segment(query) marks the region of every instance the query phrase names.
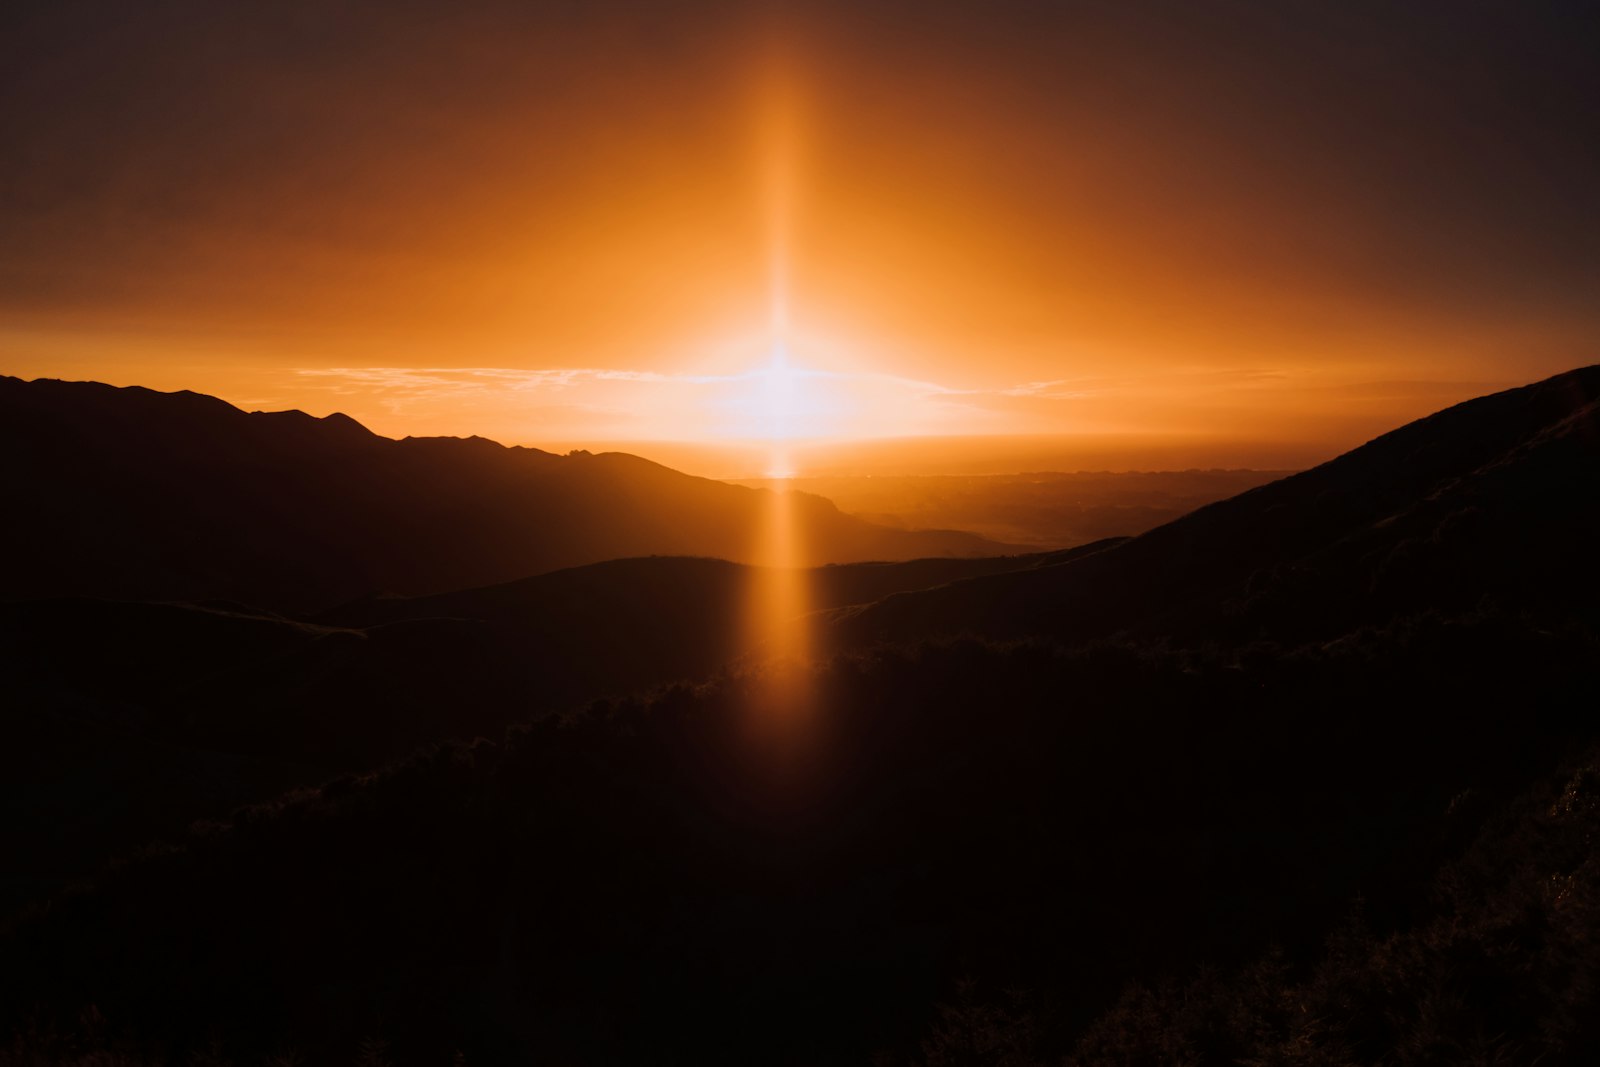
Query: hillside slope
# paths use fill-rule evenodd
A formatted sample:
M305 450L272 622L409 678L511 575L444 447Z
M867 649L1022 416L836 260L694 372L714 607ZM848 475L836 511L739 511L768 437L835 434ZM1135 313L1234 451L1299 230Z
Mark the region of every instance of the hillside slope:
M1600 421L1600 365L1464 403L1403 427L1316 468L1218 502L1103 552L1036 572L983 577L834 614L833 639L845 648L872 640L909 640L965 632L1004 638L1043 634L1078 640L1129 630L1195 641L1269 633L1279 640L1329 636L1421 608L1466 609L1484 600L1537 610L1555 600L1570 608L1591 603L1600 586Z

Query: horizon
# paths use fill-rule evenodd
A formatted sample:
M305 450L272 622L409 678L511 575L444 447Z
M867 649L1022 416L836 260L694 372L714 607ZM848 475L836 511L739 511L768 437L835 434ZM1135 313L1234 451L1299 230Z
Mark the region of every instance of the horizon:
M431 428L411 425L408 420L362 415L346 406L327 404L311 408L265 408L189 386L158 388L145 382L94 382L116 388L144 388L159 392L191 392L215 397L242 411L301 411L318 419L341 413L382 437L481 437L508 447L526 447L561 455L575 451L629 453L693 475L727 481L744 481L896 475L907 477L962 477L1057 473L1223 470L1294 471L1318 465L1405 424L1467 400L1528 383L1494 383L1489 388L1467 388L1473 383L1448 383L1433 404L1389 419L1385 405L1350 418L1342 437L1330 442L1281 437L1094 432L885 434L850 438L639 438L500 436L474 423ZM40 375L41 379L69 382L89 380ZM774 456L782 454L782 470L774 469Z

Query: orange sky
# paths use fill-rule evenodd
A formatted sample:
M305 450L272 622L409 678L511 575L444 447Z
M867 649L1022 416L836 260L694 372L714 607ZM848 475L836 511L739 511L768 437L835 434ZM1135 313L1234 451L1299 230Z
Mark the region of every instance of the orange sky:
M288 5L106 4L20 5L3 28L5 161L0 257L0 371L212 392L244 407L343 410L386 434L472 433L549 447L593 441L741 439L765 435L1058 434L1192 441L1203 465L1208 441L1281 441L1331 453L1443 404L1596 360L1600 161L1582 36L1536 4L1500 12L1420 3L1400 16L1380 5L1016 4ZM779 401L768 372L777 340L787 351Z

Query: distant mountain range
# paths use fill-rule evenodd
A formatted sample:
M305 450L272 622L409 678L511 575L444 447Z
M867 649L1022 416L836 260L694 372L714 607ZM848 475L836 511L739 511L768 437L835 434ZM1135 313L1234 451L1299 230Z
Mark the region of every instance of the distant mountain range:
M797 476L780 483L771 479L738 479L736 483L762 488L798 489L825 497L850 514L902 528L956 528L1008 543L1032 544L1043 550L1079 545L1108 537L1140 534L1202 507L1296 472L1291 470L1211 469L1085 471L1077 468L1072 471L1031 471L1002 475L963 475L881 474L869 476ZM1082 463L1083 458L1059 456L1057 462Z
M646 555L691 555L757 562L770 493L691 476L621 453L556 455L475 438L382 438L342 414L317 419L298 411L246 413L214 397L83 382L0 378L0 449L13 458L5 479L9 516L0 533L0 598L87 595L146 600L233 600L278 610L311 610L373 593L425 594L483 585L610 559ZM845 515L823 498L796 493L790 508L797 538L797 565L942 556L995 556L1012 549L967 533L891 529Z

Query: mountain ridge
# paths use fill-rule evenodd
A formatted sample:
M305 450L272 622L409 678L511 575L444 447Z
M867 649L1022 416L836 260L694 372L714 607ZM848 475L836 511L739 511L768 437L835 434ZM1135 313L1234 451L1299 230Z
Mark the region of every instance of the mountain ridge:
M11 470L7 484L19 517L0 532L0 548L13 563L0 579L0 595L11 599L63 595L182 601L228 599L291 611L328 607L370 593L426 594L501 582L601 560L641 555L707 555L757 562L770 494L677 472L647 459L620 453L559 455L479 438L384 438L342 414L317 418L301 412L246 412L206 394L0 377L0 451L29 458ZM1002 555L1012 547L957 531L901 531L847 516L822 498L796 494L790 506L803 536L801 565L926 557Z
M1322 465L1206 506L1102 552L1028 575L979 576L938 591L902 593L875 606L833 613L829 630L842 646L869 640L913 640L957 631L1004 638L1044 633L1073 640L1110 635L1125 627L1175 630L1187 634L1246 629L1276 602L1281 625L1288 600L1311 596L1330 630L1379 617L1431 596L1461 597L1447 590L1452 539L1487 538L1472 554L1477 570L1461 588L1521 600L1549 588L1555 577L1540 566L1537 541L1543 537L1572 546L1576 555L1560 555L1569 577L1593 589L1600 580L1592 553L1575 552L1586 539L1600 536L1590 499L1600 494L1600 366L1589 366L1522 387L1464 402L1398 428ZM1404 583L1428 585L1405 593Z

